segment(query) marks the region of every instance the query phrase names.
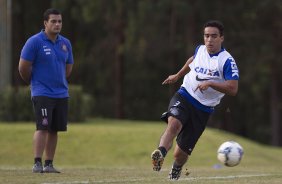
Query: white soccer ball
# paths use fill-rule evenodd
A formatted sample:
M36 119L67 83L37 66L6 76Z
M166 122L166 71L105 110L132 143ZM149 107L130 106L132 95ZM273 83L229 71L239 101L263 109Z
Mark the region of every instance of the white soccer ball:
M244 153L243 149L241 145L234 141L227 141L220 145L220 146L217 152L217 157L220 162L227 166L232 167L238 165L240 162Z

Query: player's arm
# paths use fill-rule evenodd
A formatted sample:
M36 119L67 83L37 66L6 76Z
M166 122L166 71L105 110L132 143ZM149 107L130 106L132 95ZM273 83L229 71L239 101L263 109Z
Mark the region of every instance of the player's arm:
M66 78L68 79L70 77L72 70L73 64L66 64Z
M223 70L223 73L225 80L226 81L222 82L207 81L200 83L198 87L196 88L203 92L203 90L205 90L209 87L210 87L218 91L226 94L231 96L235 96L236 95L238 91L238 87L239 71L235 62L233 58L230 58L226 60Z
M66 40L66 43L69 53L67 60L66 67L66 78L67 80L70 76L71 75L74 61L73 57L72 46L69 40Z
M31 79L32 66L32 62L30 62L21 58L20 59L18 68L21 78L28 84L29 84Z
M227 80L223 82L220 82L206 81L200 84L199 84L198 88L200 91L204 91L205 90L209 87L210 87L218 91L227 94L225 95L235 96L237 94L238 90L238 80Z
M190 70L189 64L193 61L193 56L189 58L184 65L179 71L179 72L173 75L171 75L166 79L164 80L162 84L164 85L165 84L171 84L177 82L177 80L187 74Z

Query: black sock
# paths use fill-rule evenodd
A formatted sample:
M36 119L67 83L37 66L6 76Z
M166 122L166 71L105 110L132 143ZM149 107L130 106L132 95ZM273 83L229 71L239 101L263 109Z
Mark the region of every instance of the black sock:
M53 161L54 160L45 160L45 165L44 166L52 165Z
M42 159L40 157L36 157L35 159L34 157L34 163L40 162L41 163L42 163Z
M181 169L183 165L179 165L175 163L177 162L174 161L173 166L174 167L172 168Z
M162 146L158 148L161 152L164 158L166 156L167 152L166 148Z

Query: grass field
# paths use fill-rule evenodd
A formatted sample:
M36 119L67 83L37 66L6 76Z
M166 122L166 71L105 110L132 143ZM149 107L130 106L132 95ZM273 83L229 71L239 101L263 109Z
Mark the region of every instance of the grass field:
M165 124L158 122L121 121L113 120L95 119L83 124L70 124L67 133L60 133L56 156L54 165L63 173L59 174L35 174L30 171L33 163L32 148L32 138L34 130L34 123L0 123L0 184L14 183L29 184L33 183L50 184L106 183L126 183L155 184L172 183L167 178L168 173L173 159L172 151L168 153L161 172L153 172L151 166L150 154L156 146L161 134L165 128ZM198 143L188 163L184 167L183 173L178 183L216 184L220 183L225 184L282 184L282 149L262 145L235 135L215 129L208 128L204 133ZM245 154L240 165L230 168L220 165L216 158L216 152L220 144L228 140L234 140L238 142L243 146ZM186 169L190 172L190 176L185 176Z

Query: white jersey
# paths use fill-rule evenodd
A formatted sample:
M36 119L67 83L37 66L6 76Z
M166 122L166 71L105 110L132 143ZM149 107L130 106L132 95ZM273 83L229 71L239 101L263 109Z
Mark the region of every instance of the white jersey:
M232 56L223 48L219 53L212 55L208 53L205 45L201 45L196 52L193 60L190 64L190 72L185 75L183 82L182 87L184 87L189 94L195 99L202 104L206 106L213 107L219 104L224 94L210 87L208 89L201 92L200 90L196 90L198 85L202 82L208 80L218 82L222 82L226 80L239 80L239 74L238 69L234 60Z

